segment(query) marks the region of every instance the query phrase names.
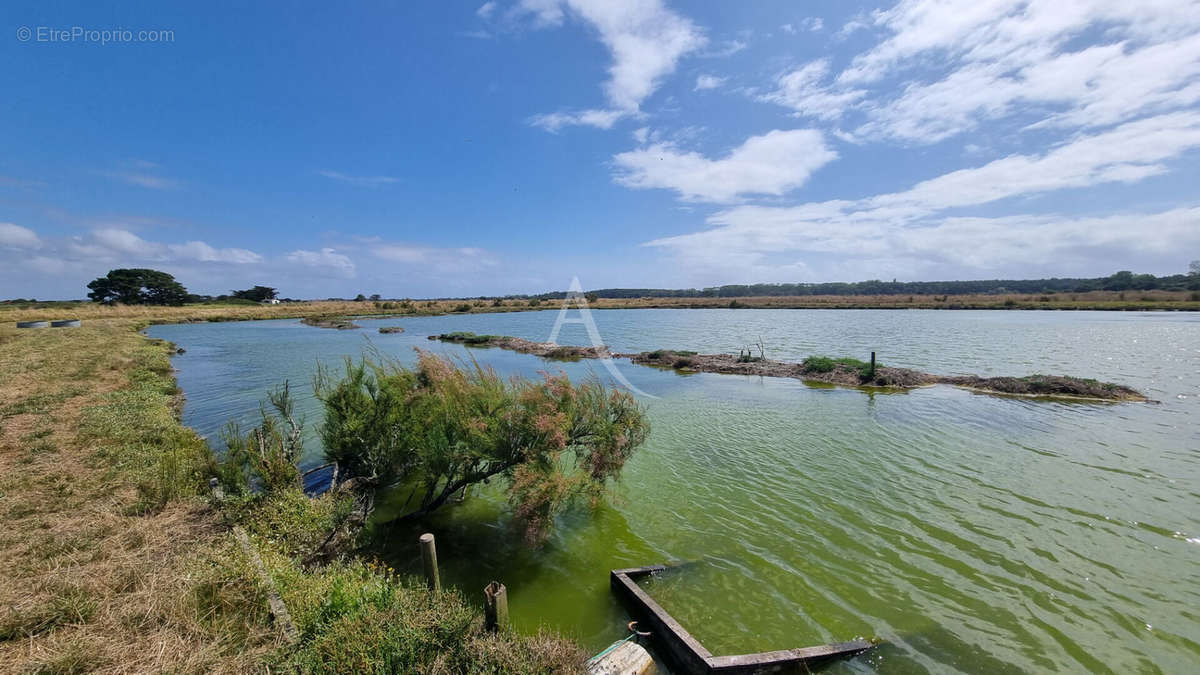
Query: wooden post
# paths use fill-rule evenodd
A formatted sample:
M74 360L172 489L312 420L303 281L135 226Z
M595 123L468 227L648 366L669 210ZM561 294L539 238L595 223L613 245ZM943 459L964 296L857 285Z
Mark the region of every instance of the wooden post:
M419 539L421 551L421 555L424 573L429 589L436 592L440 591L440 582L438 570L436 548L434 535L430 533L424 533Z
M488 630L497 631L505 629L508 623L508 611L506 587L498 581L493 581L484 588L485 599L485 625Z
M873 350L871 353L870 370L870 377L874 379L876 367L876 354Z

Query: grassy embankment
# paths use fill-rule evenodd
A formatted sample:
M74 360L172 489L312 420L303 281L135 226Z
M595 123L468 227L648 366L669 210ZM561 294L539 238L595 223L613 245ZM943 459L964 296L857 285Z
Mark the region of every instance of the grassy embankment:
M0 326L0 516L6 524L0 532L0 671L23 672L149 671L230 672L277 670L323 671L526 672L571 668L582 659L576 647L557 638L485 634L476 612L453 591L435 595L379 565L349 554L319 567L301 563L345 510L344 497L309 500L294 490L268 500L242 499L215 506L204 492L212 461L205 443L177 420L178 392L170 372L169 345L144 338L136 330L163 310L116 308L139 318L95 319L76 329L16 330L10 322ZM233 524L243 525L289 609L301 639L289 645L269 615L265 585L231 532Z

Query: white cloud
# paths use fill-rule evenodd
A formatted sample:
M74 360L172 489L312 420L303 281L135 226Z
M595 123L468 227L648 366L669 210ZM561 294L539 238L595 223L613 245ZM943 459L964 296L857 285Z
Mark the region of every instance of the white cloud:
M827 218L782 208L743 206L718 213L709 219L710 230L647 242L647 246L663 248L686 265L744 277L746 270L754 270L758 280L784 281L936 276L958 278L982 274L1003 274L998 270L1026 270L1032 275L1059 276L1072 270L1091 270L1099 260L1111 260L1115 270L1135 257L1168 270L1177 263L1179 247L1193 251L1200 243L1200 208L1183 208L1157 213L1128 213L1099 217L1076 217L1048 215L988 218L970 217L943 218L899 228L888 219Z
M744 50L748 47L748 43L743 40L732 39L724 42L718 47L706 51L697 55L706 58L724 58L740 52Z
M835 119L841 116L844 110L853 105L865 96L866 92L860 89L835 89L821 82L826 79L830 69L828 59L820 59L806 64L780 76L777 81L778 89L760 97L760 100L779 104L793 109L797 116L811 116L823 119Z
M983 204L1008 197L1116 182L1134 182L1167 170L1161 163L1200 146L1200 112L1168 114L1127 123L1110 131L1078 138L1039 156L1015 155L996 160L981 167L954 171L918 184L906 192L876 197L867 201L873 205L890 206L904 204L934 209Z
M491 253L484 249L476 247L456 247L444 248L394 243L373 242L369 251L378 259L422 268L431 274L457 273L495 266L498 262Z
M1133 3L1113 0L901 0L892 8L846 24L842 33L868 22L884 34L877 44L860 54L832 82L824 84L829 64L809 64L781 78L776 91L761 98L793 109L799 114L833 120L850 107L861 109L867 118L853 133L860 140L889 139L912 143L933 143L973 129L988 120L1021 115L1023 124L1035 127L1092 128L1120 123L1140 116L1181 109L1200 101L1200 3L1153 0ZM1077 46L1082 36L1091 36L1090 45Z
M1200 99L1200 4L1163 0L1128 2L1112 0L904 0L890 10L873 13L871 21L888 36L858 57L840 74L834 92L877 85L868 111L870 120L856 131L858 137L899 139L906 142L931 143L973 129L985 120L1017 114L1040 115L1034 126L1092 127L1116 124L1142 115L1187 107ZM902 76L909 78L899 96L889 97L890 78ZM1077 50L1072 41L1092 30L1099 41Z
M724 78L706 74L702 74L697 78L694 91L699 91L715 89L721 86L726 82L727 78Z
M160 245L149 242L126 230L113 228L96 229L92 234L92 241L101 248L111 253L124 254L140 258L147 258L160 257L164 248Z
M147 173L142 173L130 171L105 171L100 174L128 184L140 187L158 190L167 190L172 189L178 186L178 181L160 176Z
M321 275L344 278L351 278L355 276L356 270L355 263L346 255L337 253L335 249L327 247L318 251L302 250L294 250L286 255L286 260L291 264L304 266Z
M780 26L781 30L789 34L796 34L803 30L813 32L818 32L822 30L824 26L823 18L818 17L811 17L803 19L799 24L786 23Z
M510 14L514 16L531 15L537 27L556 27L562 25L565 15L563 4L563 0L520 0L514 7Z
M553 113L532 118L531 123L552 130L571 124L588 124L606 129L621 116L638 114L643 101L659 87L663 78L673 73L680 58L703 47L707 41L701 30L690 20L666 8L660 0L561 0L555 3L544 0L522 0L518 7L522 12L533 15L539 26L556 26L562 24L566 8L593 27L611 54L612 62L609 68L609 79L603 87L611 110L590 110L583 113Z
M496 1L488 1L481 5L476 11L477 16L483 19L487 19L491 17L496 8Z
M144 260L160 260L212 262L239 264L259 263L263 260L262 256L252 251L239 248L216 248L202 241L190 241L183 244L166 244L148 241L127 230L116 228L101 228L92 232L89 239L77 238L68 243L68 248L76 257L85 258Z
M615 122L624 116L625 112L614 110L600 110L594 109L572 112L559 112L535 115L529 119L529 123L550 132L555 133L565 126L590 126L601 129L610 129Z
M263 257L255 252L239 248L233 248L217 249L202 241L190 241L180 245L174 244L167 245L167 249L174 258L204 262L221 262L237 264L257 263L262 261Z
M1064 268L1054 269L1055 262L1085 265L1088 255L1101 256L1104 251L1114 260L1121 260L1122 251L1162 262L1200 244L1200 208L1188 207L1157 213L1086 217L1051 215L1023 215L989 218L938 215L948 210L983 205L1003 199L1113 183L1132 183L1167 170L1164 163L1200 146L1200 112L1170 114L1128 123L1104 133L1081 137L1039 155L1015 155L920 182L908 190L852 201L838 200L783 207L743 205L720 211L708 218L706 230L652 241L645 245L665 249L691 265L727 269L730 260L769 277L778 265L838 260L848 265L871 260L875 270L895 270L891 276L920 274L922 266L939 265L951 276L1023 265L1044 265L1040 272L1062 274Z
M836 158L838 154L828 147L820 131L808 129L792 130L774 130L762 135L749 138L722 159L710 159L698 153L680 151L673 144L658 142L647 147L618 154L613 158L620 171L614 176L618 182L629 187L642 189L661 188L676 190L685 201L731 202L743 195L754 194L781 195L804 184L812 172Z
M0 223L0 246L25 249L37 248L41 246L42 242L36 233L30 229L10 223Z
M318 174L333 180L356 186L374 188L399 182L399 179L394 177L381 175L377 176L364 176L352 175L330 170L319 170Z

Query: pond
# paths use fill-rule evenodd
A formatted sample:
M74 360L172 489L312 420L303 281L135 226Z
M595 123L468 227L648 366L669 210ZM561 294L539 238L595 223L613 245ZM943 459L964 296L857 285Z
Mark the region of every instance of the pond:
M492 578L507 584L513 624L522 631L555 628L596 651L625 634L625 614L608 591L608 569L677 560L696 564L645 585L649 592L716 655L796 647L863 636L887 639L885 647L833 667L832 672L976 672L1145 670L1188 671L1200 660L1200 373L1200 314L1023 311L712 310L612 310L592 312L605 343L619 352L667 348L732 353L761 341L768 358L797 361L813 353L866 358L875 350L881 363L942 374L1023 375L1040 372L1093 377L1134 387L1162 403L1097 404L996 397L940 386L889 394L808 385L796 380L708 374L684 375L617 361L620 373L640 392L653 426L648 442L628 464L611 505L567 511L546 546L529 550L516 533L496 484L438 515L423 527L437 534L443 580L475 597ZM146 332L187 349L173 361L187 399L183 420L218 445L220 428L232 418L251 424L266 391L288 379L308 417L307 464L318 464L320 409L310 390L317 362L335 366L369 347L408 363L418 347L477 361L504 374L535 376L542 369L609 378L597 361L551 362L528 355L427 341L432 334L462 330L546 340L559 314L554 311L359 320L363 330L319 330L292 320L156 326ZM388 527L386 501L375 524L387 557L403 569L417 571L416 531ZM590 344L582 324L566 324L559 343ZM402 334L378 335L377 326L404 326Z

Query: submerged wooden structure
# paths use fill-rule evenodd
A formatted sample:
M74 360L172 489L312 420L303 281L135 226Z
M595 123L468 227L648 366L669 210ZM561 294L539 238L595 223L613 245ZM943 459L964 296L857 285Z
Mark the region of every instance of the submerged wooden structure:
M714 656L644 591L636 583L636 579L671 569L667 564L611 570L611 585L615 593L625 602L641 628L649 629L655 638L655 648L678 670L689 675L737 675L753 673L802 671L826 664L834 660L859 654L875 646L872 641L860 639L839 643L801 648L731 656Z

